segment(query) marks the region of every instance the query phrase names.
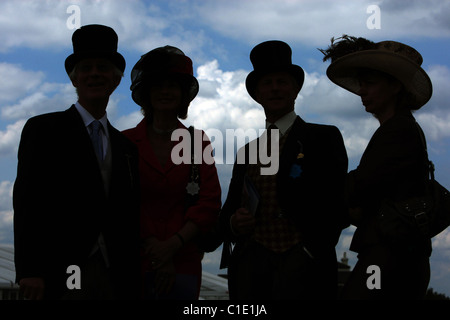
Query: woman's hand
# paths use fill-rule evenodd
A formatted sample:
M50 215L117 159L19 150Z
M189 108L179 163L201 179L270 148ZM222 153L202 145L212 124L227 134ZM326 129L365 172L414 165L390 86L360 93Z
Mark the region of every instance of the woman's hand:
M167 294L171 291L173 286L175 282L175 278L176 274L175 267L173 263L173 261L169 261L158 268L155 273L155 287L156 293L161 294Z
M147 238L144 242L144 254L148 256L152 263L152 269L157 270L168 263L172 262L173 258L177 252L182 246L180 239L176 236L172 236L172 237L164 241L160 241L153 237L151 238Z

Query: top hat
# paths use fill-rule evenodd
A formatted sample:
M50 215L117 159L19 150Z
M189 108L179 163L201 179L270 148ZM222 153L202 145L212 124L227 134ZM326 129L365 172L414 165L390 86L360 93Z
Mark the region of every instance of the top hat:
M73 49L73 53L66 58L65 63L65 67L67 74L70 74L76 64L81 60L87 58L105 58L109 60L122 72L124 72L126 63L125 60L121 54L117 52L118 41L118 37L115 31L110 27L102 25L93 24L89 25L83 26L75 31L72 36Z
M175 47L166 45L167 46L156 48L141 56L140 60L136 63L131 72L131 79L132 83L130 89L132 92L132 98L138 105L142 106L143 102L142 95L142 91L145 82L164 77L168 75L175 75L188 85L188 96L189 102L193 100L199 91L199 85L197 80L193 74L193 67L192 60L179 49Z
M301 89L304 81L304 71L300 66L293 64L291 59L292 53L290 46L284 42L276 40L271 40L259 44L253 48L250 54L250 59L254 69L253 71L249 73L246 79L246 88L251 97L256 100L255 97L255 90L258 80L263 76L269 73L284 71L290 73L298 83Z
M421 66L423 59L420 53L413 48L405 44L394 41L383 41L375 43L363 38L358 38L345 36L342 41L331 46L328 50L323 52L333 52L333 48L342 48L334 51L345 51L334 58L332 54L328 56L332 58L330 66L327 69L327 75L332 82L353 93L358 94L360 87L358 76L358 71L362 69L369 69L383 72L392 76L401 82L408 94L407 104L411 110L415 110L419 109L428 102L432 95L432 84L430 78ZM353 45L357 42L361 43L361 40L365 41L366 45ZM345 46L346 50L342 50Z

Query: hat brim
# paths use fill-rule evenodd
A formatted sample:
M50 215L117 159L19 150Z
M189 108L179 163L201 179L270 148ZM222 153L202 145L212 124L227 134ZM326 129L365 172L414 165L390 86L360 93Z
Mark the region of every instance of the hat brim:
M358 76L358 71L362 69L370 69L380 71L389 74L401 82L410 95L409 107L413 110L417 110L427 103L432 95L432 84L430 79L426 72L412 60L389 51L371 50L365 50L346 55L331 63L326 72L328 77L332 82L345 89L353 93L358 95L360 88Z
M283 68L269 69L262 71L257 71L255 70L249 73L246 79L246 88L250 96L256 101L255 94L257 83L261 77L270 73L279 72L287 72L291 74L299 85L300 89L302 88L304 81L304 70L300 66L296 65L290 65L289 67Z
M144 85L152 80L150 79L160 79L168 75L175 75L181 79L181 80L187 84L187 97L190 103L196 97L199 91L199 84L197 79L193 76L187 74L171 73L166 73L162 74L153 74L146 77L136 83L132 84L130 88L132 92L132 98L134 102L143 107L145 103L143 97L145 94L149 94L145 91L149 89Z
M126 65L125 59L120 53L116 52L108 52L98 51L96 52L74 53L68 56L65 61L65 69L68 75L70 74L77 63L82 60L88 58L104 58L109 60L123 73L125 69Z

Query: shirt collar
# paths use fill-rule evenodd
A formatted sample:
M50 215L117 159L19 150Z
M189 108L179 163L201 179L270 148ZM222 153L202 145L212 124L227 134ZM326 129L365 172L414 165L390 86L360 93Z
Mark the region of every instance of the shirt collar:
M81 105L78 101L74 104L81 117L86 127L87 127L96 119ZM105 111L105 115L102 118L98 119L101 123L107 136L108 136L108 131L107 122L108 124L107 118L107 114Z
M281 135L284 135L293 124L297 116L295 112L296 111L291 111L279 119L274 123L273 124L275 124L279 130ZM271 124L273 123L271 123L266 120L266 130Z

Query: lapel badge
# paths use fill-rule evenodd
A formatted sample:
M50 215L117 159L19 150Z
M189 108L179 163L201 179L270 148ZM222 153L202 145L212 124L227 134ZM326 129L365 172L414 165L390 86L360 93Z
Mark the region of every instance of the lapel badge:
M295 179L296 178L300 177L300 176L303 171L302 167L298 164L293 164L291 168L289 176Z

